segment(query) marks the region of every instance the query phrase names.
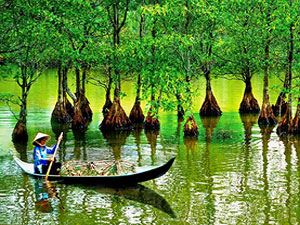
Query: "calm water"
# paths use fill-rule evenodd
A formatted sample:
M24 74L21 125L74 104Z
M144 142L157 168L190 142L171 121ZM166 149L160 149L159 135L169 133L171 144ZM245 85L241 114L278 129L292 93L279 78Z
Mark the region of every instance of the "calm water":
M98 186L68 185L51 182L51 186L47 187L41 182L25 175L13 161L13 152L17 150L19 157L26 161L32 162L33 147L29 141L27 145L14 146L10 139L11 132L16 122L5 105L0 105L0 224L300 224L300 138L280 139L276 134L275 129L260 129L257 124L257 116L240 116L237 112L244 88L244 84L238 81L215 80L212 87L224 113L220 118L201 119L197 113L204 98L204 82L199 82L195 88L195 117L199 127L200 134L198 139L183 138L182 123L177 122L176 113L161 113L161 130L157 133L146 133L142 130L105 136L97 129L102 117L99 112L104 102L102 89L88 85L87 94L94 112L93 120L84 136L68 131L59 151L58 159L63 162L72 159L84 160L109 159L116 157L132 161L137 165L158 165L176 155L175 163L166 175L156 180L145 182L134 187L117 189ZM32 140L38 131L49 133L52 137L48 145L54 145L56 129L50 122L51 113L56 100L56 81L51 71L34 85L29 98L29 114L28 118L29 140ZM127 96L122 100L122 104L128 114L134 101L134 85L127 83L123 86ZM0 92L19 92L18 88L11 82L0 82ZM261 83L258 79L253 82L254 94L261 103ZM271 91L271 99L274 103L276 91ZM271 83L277 82L274 78Z

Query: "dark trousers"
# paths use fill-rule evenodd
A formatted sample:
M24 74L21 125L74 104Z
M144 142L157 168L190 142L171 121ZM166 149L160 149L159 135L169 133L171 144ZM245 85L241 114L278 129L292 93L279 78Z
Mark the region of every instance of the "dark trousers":
M55 175L59 175L60 170L61 166L61 163L59 162L53 162L50 172L50 174ZM47 165L42 165L42 173L45 174L48 172L48 168L50 164L50 163Z

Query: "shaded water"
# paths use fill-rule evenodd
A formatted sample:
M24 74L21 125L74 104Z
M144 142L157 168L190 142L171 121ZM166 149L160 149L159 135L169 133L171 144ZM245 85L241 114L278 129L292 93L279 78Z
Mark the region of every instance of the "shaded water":
M137 165L157 165L176 155L175 163L166 175L153 181L148 181L134 187L117 189L98 186L68 185L51 182L52 187L47 187L41 182L25 175L13 161L12 153L15 149L23 160L32 162L33 149L30 141L25 145L13 145L10 136L15 123L13 116L9 113L5 105L0 105L0 224L264 224L299 224L300 217L300 139L280 139L275 132L276 128L260 129L257 124L257 116L240 116L237 112L244 87L242 83L237 81L215 80L213 85L216 96L224 113L222 117L204 119L195 114L200 134L198 139L184 138L182 130L183 124L177 121L176 113L161 113L161 128L159 132L146 133L142 130L105 136L97 129L102 116L99 112L104 102L102 90L89 85L87 94L95 115L85 135L78 135L68 131L59 151L58 160L63 162L72 159L84 160L109 159L118 157L131 161ZM29 111L28 122L29 140L32 140L38 131L49 133L52 137L48 145L54 145L57 131L50 123L51 112L56 100L56 79L50 73L42 78L33 88L29 100ZM127 112L129 112L134 100L133 84L125 84L124 89L127 95L121 102ZM0 82L1 92L18 91L12 82ZM199 84L199 94L194 101L199 103L195 109L196 113L203 99L203 85ZM262 84L256 79L254 85L254 95L261 101L260 91ZM271 95L273 103L276 95Z

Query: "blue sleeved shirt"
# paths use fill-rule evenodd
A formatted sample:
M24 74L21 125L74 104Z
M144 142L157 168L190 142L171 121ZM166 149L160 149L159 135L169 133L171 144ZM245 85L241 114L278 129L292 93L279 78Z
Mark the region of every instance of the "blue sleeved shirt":
M42 146L36 146L34 149L34 172L37 173L42 173L42 165L48 165L48 161L46 160L47 156L47 154L53 154L55 150L56 144L55 145L52 149L46 146L40 147Z

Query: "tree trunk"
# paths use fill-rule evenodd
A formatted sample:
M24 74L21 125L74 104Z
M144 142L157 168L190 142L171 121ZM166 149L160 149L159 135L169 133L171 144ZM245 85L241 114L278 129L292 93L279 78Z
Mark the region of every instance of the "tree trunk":
M66 104L66 95L64 85L64 79L65 77L62 71L62 66L63 65L59 64L58 73L58 99L54 108L53 113L52 111L51 121L61 124L63 124L71 122L72 120L71 116L68 114Z
M141 79L140 75L138 75L137 88L137 94L136 98L135 103L130 113L129 119L133 122L132 123L138 124L139 123L143 123L145 117L142 110L140 100L140 95Z
M92 118L93 113L89 105L90 104L85 95L83 94L81 89L79 89L79 93L77 98L77 102L75 103L74 110L74 116L72 122L72 129L79 129L86 128L89 124Z
M293 123L292 130L294 134L300 134L300 98L298 98L298 103L296 112L295 116L293 120Z
M21 103L20 116L18 121L14 128L12 135L12 138L14 142L27 142L28 140L27 125L26 127L27 117L27 95L25 89L25 87L23 87L22 90L22 98Z
M270 38L268 38L267 43L265 47L265 61L266 65L265 66L264 83L263 96L263 100L261 112L258 121L259 125L261 126L272 125L270 126L277 124L277 120L276 119L269 101L268 85L269 83L269 66L268 62L269 58L269 52Z
M259 113L260 111L260 109L257 101L254 97L252 91L252 89L251 80L247 78L245 82L246 86L242 102L241 102L239 110L240 113Z
M203 116L221 116L222 114L222 112L214 96L212 91L211 86L210 71L209 73L205 75L206 81L206 94L205 101L204 101L200 110L200 115Z
M145 120L144 125L144 129L147 130L159 130L160 128L160 123L155 113L152 113L152 109L150 109Z
M111 71L111 67L109 67L109 79L108 86L106 90L106 100L104 105L102 109L103 116L105 117L109 111L112 105L112 102L110 96L111 88L112 84L113 80L112 82Z
M288 100L287 109L286 114L285 114L283 119L279 124L277 128L277 134L280 136L287 135L293 132L292 110L292 95L293 94L289 93ZM287 70L288 78L288 91L290 92L292 89L292 64L293 60L294 42L293 32L294 26L292 22L290 25L290 36L288 54L287 60L288 62L288 66Z
M275 104L276 105L272 105L272 109L275 116L284 116L286 112L287 108L285 107L287 106L285 101L286 97L286 95L284 91L282 91L279 95ZM283 89L288 89L289 79L289 74L287 69L285 77Z
M199 134L198 127L195 120L193 116L190 116L187 120L184 126L184 136L198 136Z
M114 96L114 101L109 111L105 116L99 127L101 131L105 131L116 130L114 131L121 130L126 130L131 129L131 122L121 105L120 106L119 89L115 87Z
M176 96L178 104L177 107L177 112L178 120L182 120L184 116L184 110L182 106L181 98L180 94L176 94L175 96Z
M288 103L286 103L287 107L286 105L287 109L286 112L282 120L283 121L280 121L276 131L279 136L284 136L290 134L292 131L292 124L293 126L292 116L290 112L290 107L289 109Z
M137 96L135 102L135 103L130 113L129 119L133 122L131 123L137 123L135 124L143 123L144 121L145 116L144 115L142 110L140 101L139 100Z
M72 122L72 129L86 129L92 119L92 115L93 115L92 111L89 105L90 104L86 97L84 93L85 90L83 90L82 87L85 89L85 85L86 67L84 67L82 73L82 78L81 80L80 74L80 70L79 68L75 68L76 78L76 96L77 100L74 105L74 114Z

